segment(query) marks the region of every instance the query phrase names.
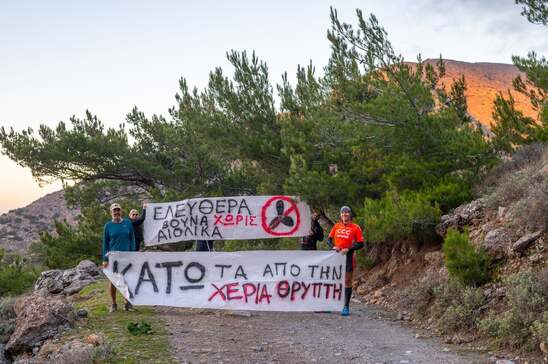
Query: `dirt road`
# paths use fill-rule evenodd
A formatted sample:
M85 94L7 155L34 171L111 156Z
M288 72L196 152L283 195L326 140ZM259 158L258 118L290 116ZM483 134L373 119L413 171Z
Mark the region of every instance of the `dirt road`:
M354 305L351 316L343 317L334 313L308 313L234 312L165 308L157 308L158 316L167 323L171 334L170 339L175 355L181 362L200 363L450 363L489 363L487 359L475 354L457 354L448 349L435 339L417 339L413 330L405 327L400 323L382 317L383 312L364 305Z

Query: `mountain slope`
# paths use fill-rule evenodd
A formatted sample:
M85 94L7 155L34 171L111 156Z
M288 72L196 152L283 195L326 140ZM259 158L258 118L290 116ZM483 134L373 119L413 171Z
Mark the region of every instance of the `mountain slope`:
M39 233L43 231L53 231L53 224L54 220L76 222L76 217L79 213L79 209L69 209L65 203L63 190L48 194L25 207L9 211L0 216L0 248L4 249L8 252L13 252L22 253L27 250L31 243L39 239Z
M513 91L512 80L519 75L523 75L514 65L498 63L471 63L452 60L445 60L446 74L441 81L448 87L454 79L458 79L463 74L467 85L466 95L470 114L484 125L491 126L493 122L492 114L493 110L493 102L498 93L503 93L506 97L508 90L510 90L516 102L516 107L526 115L531 117L536 118L536 113L527 97L517 92ZM438 60L429 59L424 62L432 64Z

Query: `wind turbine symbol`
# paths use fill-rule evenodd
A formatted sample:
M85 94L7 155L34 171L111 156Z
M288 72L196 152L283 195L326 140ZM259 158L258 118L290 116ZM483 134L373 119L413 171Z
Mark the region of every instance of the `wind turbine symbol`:
M283 200L279 200L276 202L276 206L277 216L273 218L271 222L269 224L269 228L273 230L273 229L277 228L280 224L280 223L289 227L291 227L294 225L294 221L292 217L291 216L287 216L287 214L291 212L293 209L289 209L286 213L285 210L285 205Z

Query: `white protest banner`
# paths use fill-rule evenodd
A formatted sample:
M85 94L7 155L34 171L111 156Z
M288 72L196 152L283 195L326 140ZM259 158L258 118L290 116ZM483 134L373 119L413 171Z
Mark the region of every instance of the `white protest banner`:
M247 251L234 253L222 252L110 252L108 267L103 270L107 276L126 298L134 305L156 305L180 307L273 311L321 311L342 309L344 300L345 256L333 251Z
M147 212L143 227L144 243L148 246L188 240L216 240L257 239L305 236L309 234L311 223L310 209L307 204L292 197L286 196L237 196L235 197L200 198L164 203L150 203L147 207Z

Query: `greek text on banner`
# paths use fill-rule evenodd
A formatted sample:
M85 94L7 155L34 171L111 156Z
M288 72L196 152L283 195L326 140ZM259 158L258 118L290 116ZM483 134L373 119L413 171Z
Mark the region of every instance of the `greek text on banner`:
M286 196L238 196L234 197L200 198L164 203L150 203L147 207L147 212L143 227L144 243L148 246L188 240L217 240L256 239L305 236L309 234L311 224L310 219L310 209L307 204L292 197Z
M110 252L109 257L109 265L104 271L106 275L130 302L135 305L158 305L180 307L274 311L322 311L341 310L344 299L344 290L345 260L344 255L331 251L246 251L230 253L220 252Z

